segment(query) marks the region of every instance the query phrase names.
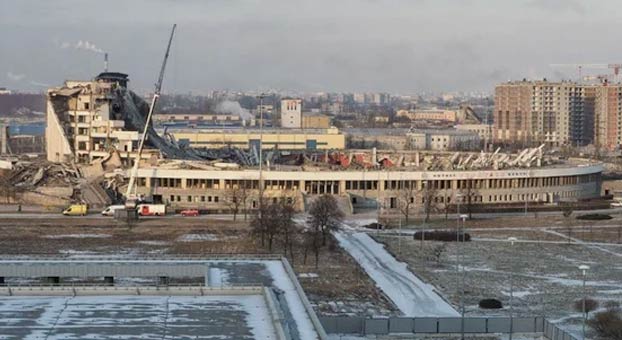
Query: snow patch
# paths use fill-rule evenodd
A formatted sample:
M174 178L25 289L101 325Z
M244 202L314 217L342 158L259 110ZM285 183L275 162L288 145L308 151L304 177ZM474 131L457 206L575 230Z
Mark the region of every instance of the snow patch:
M108 238L112 236L108 234L61 234L59 235L48 235L42 236L45 238L52 239L73 238Z
M436 290L432 285L425 283L408 270L407 264L397 261L382 245L375 241L365 233L358 233L335 232L335 236L341 245L361 266L376 283L379 288L389 297L405 316L413 317L424 316L458 316L459 314L450 304L437 294Z

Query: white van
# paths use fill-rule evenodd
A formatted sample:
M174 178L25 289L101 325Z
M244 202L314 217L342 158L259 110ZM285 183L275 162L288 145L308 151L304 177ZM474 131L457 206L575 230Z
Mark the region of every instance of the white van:
M124 205L112 205L110 206L109 206L104 210L100 213L104 216L114 216L115 210L122 209L126 208L125 207Z

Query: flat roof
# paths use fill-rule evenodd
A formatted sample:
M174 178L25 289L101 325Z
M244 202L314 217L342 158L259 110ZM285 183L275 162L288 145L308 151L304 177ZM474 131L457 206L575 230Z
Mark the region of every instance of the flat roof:
M61 339L163 339L277 339L266 302L262 295L233 295L227 296L55 296L3 297L0 301L0 317L3 321L0 325L0 333L7 339L23 339L38 338Z

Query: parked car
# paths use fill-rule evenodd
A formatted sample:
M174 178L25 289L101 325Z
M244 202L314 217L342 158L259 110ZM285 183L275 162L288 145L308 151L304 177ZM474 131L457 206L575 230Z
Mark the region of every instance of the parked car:
M187 210L182 210L181 213L182 216L197 216L199 215L199 211L196 209L185 209Z
M115 212L115 210L124 209L125 209L125 206L123 205L113 205L109 206L104 210L100 213L104 216L114 216Z
M63 211L62 214L66 216L85 216L88 212L88 208L86 204L73 204Z

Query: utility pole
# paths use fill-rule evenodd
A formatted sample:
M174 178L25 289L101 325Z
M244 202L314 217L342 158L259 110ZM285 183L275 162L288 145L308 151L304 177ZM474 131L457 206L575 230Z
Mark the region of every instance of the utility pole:
M586 306L586 298L587 300L586 291L586 276L587 272L590 268L589 266L585 265L580 265L579 268L582 272L583 283L582 287L583 291L582 310L583 312L582 333L582 339L585 340L586 338L586 323L587 319Z
M513 294L514 276L512 263L511 262L510 275L510 323L509 336L509 340L512 340L513 334ZM508 240L509 241L511 245L511 249L513 249L514 244L517 240L517 238L513 237L509 237Z
M259 181L258 185L259 191L259 202L260 214L263 214L263 176L262 172L263 168L263 125L264 121L263 114L263 100L266 94L262 93L258 97L260 101L259 109L260 117L260 132L258 156L259 168Z

